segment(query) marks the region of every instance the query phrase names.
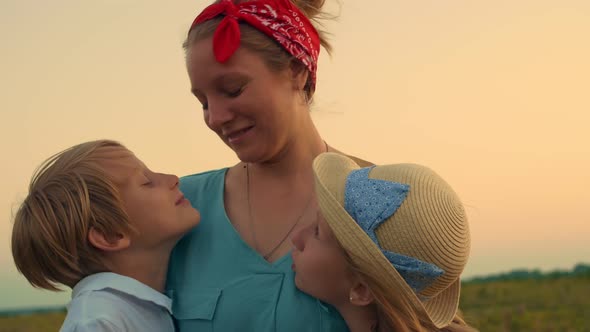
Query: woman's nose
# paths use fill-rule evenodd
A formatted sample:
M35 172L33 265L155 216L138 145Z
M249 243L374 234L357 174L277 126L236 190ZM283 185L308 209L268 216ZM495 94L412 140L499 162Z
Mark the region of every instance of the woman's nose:
M229 122L234 119L234 114L225 103L221 102L216 102L211 100L208 106L206 117L206 121L208 126L213 129L219 129L225 124Z

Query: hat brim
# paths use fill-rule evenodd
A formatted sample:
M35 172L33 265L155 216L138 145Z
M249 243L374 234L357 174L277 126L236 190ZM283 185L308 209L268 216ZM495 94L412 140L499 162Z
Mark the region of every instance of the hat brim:
M361 168L348 157L333 153L324 153L314 160L313 166L316 182L316 191L321 212L341 245L358 267L381 280L387 294L401 294L411 302L415 310L425 314L437 328L445 327L453 320L458 307L460 288L460 279L456 280L451 286L424 302L420 300L416 294L388 260L377 246L358 224L347 212L340 202L344 201L346 178L350 172Z

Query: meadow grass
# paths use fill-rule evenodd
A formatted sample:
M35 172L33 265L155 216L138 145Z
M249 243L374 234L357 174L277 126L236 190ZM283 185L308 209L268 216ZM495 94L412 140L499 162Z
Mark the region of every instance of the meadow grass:
M517 332L521 331L558 332L590 332L590 277L564 276L565 277L534 279L476 282L467 282L462 285L462 291L460 307L467 321L482 332ZM57 332L65 316L65 312L58 312L16 316L0 317L0 332Z

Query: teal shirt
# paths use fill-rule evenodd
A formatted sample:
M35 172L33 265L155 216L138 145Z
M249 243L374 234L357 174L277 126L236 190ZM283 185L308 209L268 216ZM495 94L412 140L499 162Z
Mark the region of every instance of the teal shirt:
M225 213L224 197L225 175L228 168L183 177L180 182L180 189L191 204L201 212L201 223L181 240L174 249L170 262L166 290L173 301L172 310L179 332L240 331L267 331L290 332L315 331L319 332L348 331L345 323L336 310L301 292L295 286L291 255L287 254L273 263L268 262L242 240Z

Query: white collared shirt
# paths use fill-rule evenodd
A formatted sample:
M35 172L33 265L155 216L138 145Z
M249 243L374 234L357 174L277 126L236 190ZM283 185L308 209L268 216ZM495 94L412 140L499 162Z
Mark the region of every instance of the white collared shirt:
M91 275L83 279L73 288L72 299L68 305L68 314L59 332L76 332L97 331L101 332L112 331L145 331L174 332L174 326L171 316L172 311L171 306L172 302L170 298L150 287L132 278L109 272L105 272Z

